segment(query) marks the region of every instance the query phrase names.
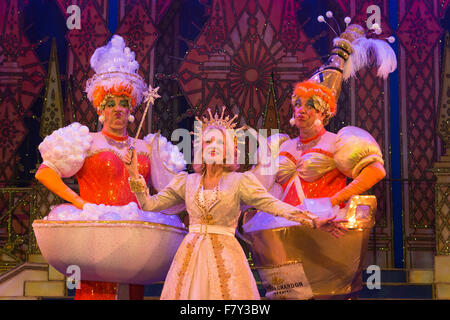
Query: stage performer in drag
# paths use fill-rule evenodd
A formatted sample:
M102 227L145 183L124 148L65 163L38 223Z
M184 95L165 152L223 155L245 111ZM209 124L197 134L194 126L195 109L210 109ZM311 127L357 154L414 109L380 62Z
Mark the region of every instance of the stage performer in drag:
M193 151L197 154L201 154L201 164L194 164L194 174L188 174L184 172L177 175L164 190L153 196L149 195L145 178L139 174L134 156L127 155L123 161L132 163L126 167L129 171L131 191L135 192L140 205L145 210L160 210L184 201L189 217L189 232L178 249L167 276L160 299L190 299L194 300L225 299L260 299L255 281L242 248L234 236L241 210L241 201L277 216L281 216L330 233L337 237L342 236L346 230L341 224L342 220L336 220L332 217L327 219L320 219L308 212L298 209L275 198L267 192L252 172L237 173L237 144L234 138L227 137L226 130L235 130L234 118L224 117L225 106L221 115L213 116L209 108L209 118L204 116L202 121L197 118L201 131L197 130L199 138L196 145L202 147Z
M329 197L332 206L343 206L350 197L365 192L385 177L384 163L380 147L372 136L366 131L358 127L348 126L339 130L337 134L327 131L324 127L337 112L337 101L340 93L343 76L346 79L362 67L361 62L356 60L362 55L376 54L382 62L378 75L385 78L396 68L396 58L390 47L385 41L368 39L364 38L365 32L361 26L352 24L339 37L334 39L334 47L328 62L324 65L309 79L296 85L292 97L292 104L295 111L290 125L296 126L299 133L298 137L284 142L280 148L280 167L277 177L278 181L283 187L284 195L282 200L295 206L301 204L304 198L316 198ZM346 186L347 177L354 180ZM365 57L365 62L370 59Z
M38 146L44 160L36 175L36 179L57 195L81 210L86 203L122 206L138 201L128 185L128 174L122 160L132 144L137 154L138 171L145 181L159 190L171 180L161 181L165 175L171 178L170 173L150 172L153 168L165 162L167 167L177 172L185 168L183 161L173 162L166 158L160 159L158 153L152 152L153 142L159 139L159 135L148 134L143 140L136 140L128 136L127 129L128 123L134 121L133 113L144 98L152 102L159 97L156 89L148 88L143 79L137 72L139 67L134 54L126 45L122 37L115 35L106 46L97 48L90 60L95 75L87 81L86 88L87 96L95 108L103 127L100 132L89 132L88 128L75 123L54 132ZM81 281L81 288L76 291L75 300L112 300L117 298L118 287L116 283L90 281ZM144 286L130 284L129 289L129 299L143 299ZM61 178L70 177L76 174L81 195L77 194L66 185ZM180 152L178 157L183 158Z
M311 78L296 85L293 91L292 102L294 113L290 124L298 128L298 137L284 140L280 146L279 167L275 180L283 189L277 197L290 205L302 207L305 199L316 198L328 198L335 211L345 206L347 201L354 195L359 195L368 190L386 176L382 153L375 139L365 130L352 126L344 127L336 133L329 132L324 127L337 111L337 102L341 88L342 80L354 75L356 71L370 63L373 58L378 66L378 76L385 78L396 69L397 62L395 54L386 41L369 38L362 27L351 23L341 35L334 39L332 52L327 62L317 70ZM246 216L245 221L267 221L269 216L262 211L253 216ZM305 285L303 293L288 298L292 299L302 299L311 297L310 287ZM379 27L375 25L372 33L380 34ZM325 22L321 15L318 22ZM347 178L354 180L347 185ZM268 190L273 186L265 185Z

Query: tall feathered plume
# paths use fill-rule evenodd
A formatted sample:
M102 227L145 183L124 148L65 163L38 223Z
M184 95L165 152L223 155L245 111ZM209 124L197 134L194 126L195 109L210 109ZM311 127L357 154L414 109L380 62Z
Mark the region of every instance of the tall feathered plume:
M394 71L397 67L397 61L395 53L388 43L383 40L362 37L357 39L352 43L354 52L350 56L347 62L345 63L343 73L344 81L351 77L355 76L356 72L365 67L368 67L374 65L378 68L377 76L386 79L390 73Z
M351 77L355 76L356 72L365 67L376 66L378 69L377 76L386 79L390 73L394 71L397 67L397 59L395 53L387 42L391 43L395 42L395 38L391 36L384 39L377 39L372 37L375 35L380 35L382 32L381 27L376 23L374 23L367 32L351 42L352 53L350 54L348 59L345 63L343 69L343 78L346 80ZM319 16L318 21L322 23L326 23L337 36L333 42L334 47L338 46L342 39L336 32L326 20L323 16ZM328 11L325 16L331 20L332 17L338 29L339 25L332 12ZM344 20L348 28L351 21L351 17L346 17Z

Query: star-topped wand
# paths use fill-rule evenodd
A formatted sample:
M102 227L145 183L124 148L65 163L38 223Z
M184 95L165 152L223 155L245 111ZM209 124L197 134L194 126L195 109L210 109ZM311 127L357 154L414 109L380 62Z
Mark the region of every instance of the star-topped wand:
M146 104L142 119L141 120L135 137L132 146L130 146L129 151L131 156L130 161L128 164L131 164L134 149L135 149L136 142L138 138L144 122L146 116L149 109L150 105L153 105L155 100L161 97L158 93L159 87L153 88L150 84L148 89L145 93L144 91L144 97L145 95L144 101Z

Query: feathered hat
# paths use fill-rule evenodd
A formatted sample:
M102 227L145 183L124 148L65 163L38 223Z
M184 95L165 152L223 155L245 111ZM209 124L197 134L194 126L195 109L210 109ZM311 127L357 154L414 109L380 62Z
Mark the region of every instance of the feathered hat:
M368 38L374 34L381 34L381 29L377 24L373 24L371 29L367 33L363 27L357 24L350 24L351 18L345 17L346 30L333 40L333 48L329 57L328 61L317 70L310 79L296 84L292 96L292 104L295 105L295 103L300 97L308 99L312 98L314 106L317 110L325 114L324 124L327 124L329 119L337 114L337 102L341 90L342 80L346 80L350 77L355 75L357 71L364 67L375 63L379 69L377 75L385 79L392 72L397 68L397 61L395 53L386 41L378 39ZM319 16L317 21L327 24L334 32L334 30L325 20L324 16ZM328 11L326 17L334 19L332 12ZM391 43L395 41L395 37L385 38ZM295 125L295 119L291 118L291 125Z
M124 39L118 35L114 35L107 45L96 49L90 60L91 67L95 72L94 76L87 80L86 87L86 91L88 98L97 110L97 114L101 114L107 95L113 95L120 96L125 95L131 99L131 112L141 103L147 88L145 81L137 72L139 68L139 64L135 59L135 53L130 50L130 48L126 47Z

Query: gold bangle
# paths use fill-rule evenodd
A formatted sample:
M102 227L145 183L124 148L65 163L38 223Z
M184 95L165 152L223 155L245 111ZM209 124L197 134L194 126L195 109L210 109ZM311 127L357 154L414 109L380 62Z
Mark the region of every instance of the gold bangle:
M128 179L129 184L130 188L133 193L143 193L147 191L148 189L144 179L143 179L142 175L138 175L140 176L136 179L132 179L130 176Z

